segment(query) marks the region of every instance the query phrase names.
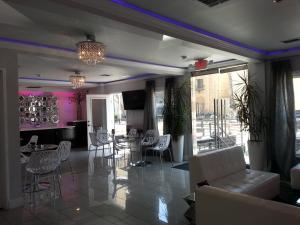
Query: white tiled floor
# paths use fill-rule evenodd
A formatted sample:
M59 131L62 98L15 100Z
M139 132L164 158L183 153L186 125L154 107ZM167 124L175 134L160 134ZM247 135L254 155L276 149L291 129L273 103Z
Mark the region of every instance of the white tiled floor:
M100 158L101 153L95 157L95 152L79 151L73 151L71 157L72 164L75 172L75 180L73 181L71 174L66 170L62 177L62 198L50 201L48 193L41 193L39 197L42 198L44 194L47 197L39 201L35 207L26 204L24 207L8 211L0 211L0 224L22 225L51 225L57 224L70 225L68 224L77 225L81 224L88 225L154 225L163 224L182 225L189 224L186 220L183 215L188 207L182 198L189 193L189 176L187 171L180 170L171 168L171 163L164 163L161 168L158 158L147 158L154 163L147 167L126 167L127 162L123 160L117 160L115 171L110 165L112 161Z

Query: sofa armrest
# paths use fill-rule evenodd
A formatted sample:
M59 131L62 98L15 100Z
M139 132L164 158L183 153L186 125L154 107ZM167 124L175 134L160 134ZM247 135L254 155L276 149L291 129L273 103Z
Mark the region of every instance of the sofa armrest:
M190 181L190 192L193 193L194 193L197 185L197 183L207 180L204 174L203 173L202 165L199 158L200 157L194 156L192 157L191 157L189 161Z
M220 225L218 224L228 225L281 225L286 224L291 225L295 225L299 224L300 218L300 208L282 203L272 201L258 198L244 194L230 192L217 188L209 186L205 186L196 189L196 225Z

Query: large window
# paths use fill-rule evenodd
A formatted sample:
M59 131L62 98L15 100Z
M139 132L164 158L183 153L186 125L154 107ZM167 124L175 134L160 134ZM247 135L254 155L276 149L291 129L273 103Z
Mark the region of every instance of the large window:
M245 144L248 138L248 134L245 132L241 132L241 128L240 124L237 120L236 113L234 109L232 100L233 94L237 92L238 87L238 83L240 83L240 76L247 76L249 71L245 70L238 71L205 75L191 78L192 86L192 117L194 148L194 154L197 154L202 151L206 151L236 145L246 146ZM245 158L248 162L248 155L245 147Z

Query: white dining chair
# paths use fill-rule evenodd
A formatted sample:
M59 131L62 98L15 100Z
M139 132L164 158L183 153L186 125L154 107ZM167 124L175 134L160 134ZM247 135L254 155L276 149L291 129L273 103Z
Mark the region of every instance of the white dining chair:
M145 156L145 160L146 162L147 152L149 150L151 150L155 152L158 152L160 156L160 161L162 166L162 158L164 151L168 151L170 156L170 159L173 167L173 161L171 152L169 147L171 136L170 134L166 134L166 135L159 136L159 139L156 145L155 146L146 148Z
M52 177L52 182L54 197L56 196L56 184L58 184L59 193L61 197L62 195L60 186L60 182L58 174L58 170L60 163L59 156L57 150L51 150L47 151L38 151L32 152L31 156L29 161L25 167L25 171L24 192L29 192L30 198L31 203L35 204L34 196L36 192L40 191L40 178L47 178ZM29 185L29 189L27 189L27 182L30 175L31 177L30 183ZM51 181L48 189L51 193Z
M105 151L104 147L103 142L100 142L97 136L97 133L93 132L90 132L89 134L91 143L89 147L89 149L90 151L93 146L95 149L95 157L97 156L97 152L100 147L102 147L102 157L104 157L104 151ZM105 140L103 139L102 139L103 141Z
M33 135L30 139L28 143L25 145L20 147L20 151L23 152L30 152L34 149L31 148L33 147L32 145L36 146L38 141L38 137L37 135Z
M74 181L74 175L73 170L70 159L71 147L71 142L69 141L61 141L59 144L57 149L59 157L61 164L60 169L61 171L62 165L67 164L71 172Z
M114 141L110 140L110 136L107 131L106 129L102 129L101 131L100 128L97 132L97 137L98 145L102 147L103 157L105 154L105 150L106 146L108 148L110 153L111 153L111 143Z
M157 131L153 130L147 130L147 131L141 142L141 145L144 147L149 147L153 146L157 143L158 139L158 135Z

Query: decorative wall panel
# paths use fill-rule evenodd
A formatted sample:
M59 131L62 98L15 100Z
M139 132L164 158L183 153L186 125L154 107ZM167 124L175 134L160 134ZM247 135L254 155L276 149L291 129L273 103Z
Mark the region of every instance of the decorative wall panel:
M26 96L20 95L19 98L19 115L20 125L23 126L29 125L38 126L44 124L56 124L59 122L59 118L57 102L57 97L55 96Z

